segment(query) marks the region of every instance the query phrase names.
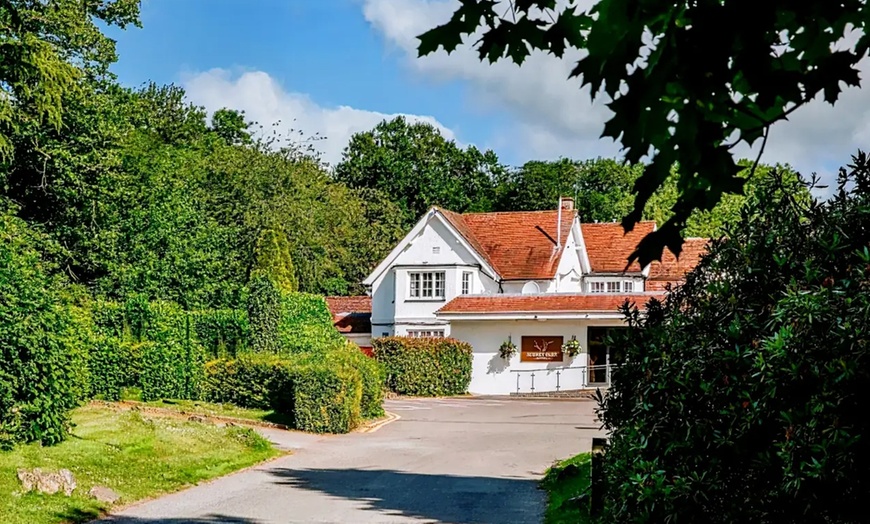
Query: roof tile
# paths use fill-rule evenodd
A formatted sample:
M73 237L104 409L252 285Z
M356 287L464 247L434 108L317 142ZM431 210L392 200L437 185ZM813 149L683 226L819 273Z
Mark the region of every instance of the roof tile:
M643 306L652 298L659 298L663 295L645 293L615 295L605 294L555 294L517 295L499 295L475 296L471 295L459 296L453 299L440 309L437 313L506 313L523 312L527 313L550 312L606 312L615 311L627 300Z

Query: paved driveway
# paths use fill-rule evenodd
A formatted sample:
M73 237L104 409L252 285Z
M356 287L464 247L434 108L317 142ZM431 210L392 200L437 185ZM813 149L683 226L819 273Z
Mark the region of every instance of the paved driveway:
M591 448L591 437L599 435L591 401L480 399L403 399L388 401L384 407L402 418L374 432L322 437L287 432L270 435L284 445L298 449L293 455L128 509L105 521L117 524L193 524L222 522L234 524L323 523L396 523L421 522L472 523L540 523L545 500L536 482L553 461Z

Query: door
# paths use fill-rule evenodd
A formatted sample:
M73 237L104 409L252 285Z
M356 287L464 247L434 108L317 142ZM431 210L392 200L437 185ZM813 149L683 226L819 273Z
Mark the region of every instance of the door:
M588 327L587 335L588 357L588 384L593 385L602 385L609 384L611 366L619 364L622 359L622 352L619 348L615 347L610 339L611 335L617 330L626 329L622 327Z

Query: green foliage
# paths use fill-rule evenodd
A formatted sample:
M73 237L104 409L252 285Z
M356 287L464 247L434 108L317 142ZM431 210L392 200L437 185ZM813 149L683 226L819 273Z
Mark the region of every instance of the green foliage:
M281 231L273 229L265 229L260 235L255 246L254 265L252 272L252 278L263 277L270 278L282 292L293 292L298 290L298 284L290 253L289 245L286 234Z
M55 444L65 437L68 413L81 398L83 385L80 371L82 351L81 329L68 305L58 298L63 292L61 284L49 275L51 267L36 248L47 244L46 239L15 218L6 209L0 209L0 447L7 447L17 442L39 441L45 444Z
M860 153L848 170L842 170L839 189L831 200L821 203L805 198L794 178L772 175L761 181L741 213L741 220L731 227L680 288L668 295L664 303L652 302L644 317L636 310L625 310L631 328L616 340L626 355L601 406L604 425L611 437L604 462L606 504L604 522L860 522L865 515L854 503L870 491L870 453L864 440L868 432L865 389L868 382L868 315L870 311L870 161Z
M383 416L382 372L380 365L349 347L322 354L298 354L290 357L264 354L243 355L234 360L222 359L209 362L206 366L206 377L204 385L204 399L214 402L227 402L243 407L272 410L289 417L296 429L320 433L346 433L358 425L362 417Z
M233 357L245 351L249 346L252 335L248 320L248 316L243 310L229 309L219 309L217 310L197 310L190 313L197 338L211 358Z
M636 195L633 209L622 221L628 230L642 218L648 200L667 180L672 165L678 165L678 197L668 221L642 241L635 253L642 265L660 257L665 247L678 254L682 244L680 234L694 210L710 210L727 193L740 194L744 184L732 152L737 143L751 145L767 134L770 126L822 93L827 102L836 103L843 86L859 86L857 63L866 56L870 45L867 2L856 0L844 2L768 2L753 11L751 23L747 23L744 4L709 0L697 2L602 0L580 8L574 2L558 4L551 0L522 0L506 6L489 0L463 0L449 22L420 35L419 55L427 55L443 47L449 54L469 35L482 35L473 40L481 59L494 62L506 56L519 65L534 49L562 57L573 48L582 56L570 75L581 77L593 97L605 93L614 116L604 125L603 136L621 141L627 161L636 163L649 154L652 159L633 188ZM853 30L862 36L851 39Z
M279 352L283 354L291 354L305 352L319 353L344 346L346 341L333 326L332 317L323 297L304 293L282 293L280 299L280 315L277 338Z
M141 396L144 401L167 398L188 399L200 399L204 370L204 353L202 346L192 341L185 342L173 339L159 341L142 343L140 347L142 363L140 374Z
M348 369L319 364L309 364L301 367L296 371L294 389L294 413L295 427L300 430L318 433L347 433L359 424L361 417L362 383L359 374Z
M398 394L421 396L444 396L465 394L470 383L472 363L472 347L467 343L448 338L428 338L386 337L373 340L374 357L384 365L387 388Z
M548 469L540 485L548 493L548 502L545 517L545 524L583 524L591 522L588 494L591 482L591 457L589 453L582 453L568 459L558 462Z
M445 139L434 125L422 122L410 123L402 116L378 124L373 130L354 134L344 152L342 160L335 168L335 178L353 188L365 188L379 191L391 196L402 210L406 227L412 224L434 204L458 212L491 210L494 195L492 179L503 169L493 151L482 152L472 146L462 151L454 141Z
M141 345L123 341L115 337L99 336L92 343L87 353L87 367L89 374L89 385L88 398L93 397L116 401L121 399L122 388L140 385L140 376L143 363L142 358Z
M254 351L266 353L277 353L279 349L278 335L282 312L281 304L282 300L281 291L273 280L264 275L254 275L249 284L248 311L251 333L251 346Z
M274 355L258 354L246 354L234 359L219 359L207 363L205 367L205 378L202 398L211 402L230 403L240 407L259 409L271 409L278 413L293 417L293 389L294 369L289 360Z

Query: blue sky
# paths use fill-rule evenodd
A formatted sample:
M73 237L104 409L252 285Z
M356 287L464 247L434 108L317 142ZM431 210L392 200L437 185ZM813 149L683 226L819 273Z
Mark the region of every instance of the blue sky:
M455 8L452 0L142 0L142 29L112 30L108 33L117 40L120 61L113 67L122 83L133 86L152 80L159 83L176 83L185 87L191 100L211 111L226 106L245 110L249 117L265 125L280 119L283 126L328 137L318 145L333 164L352 133L373 127L380 120L398 114L429 121L460 143L495 149L502 161L515 165L531 159L550 159L564 156L583 158L618 155L617 146L597 139L609 113L601 102L591 103L588 94L579 90L577 80L567 81L572 61L534 54L521 69L507 62L491 66L480 64L473 49L461 48L449 56L443 53L417 60L415 35L446 19ZM830 172L858 148L870 146L870 89L848 91L835 109L818 102L795 113L793 121L775 127L765 157L766 162L789 162L805 171Z

